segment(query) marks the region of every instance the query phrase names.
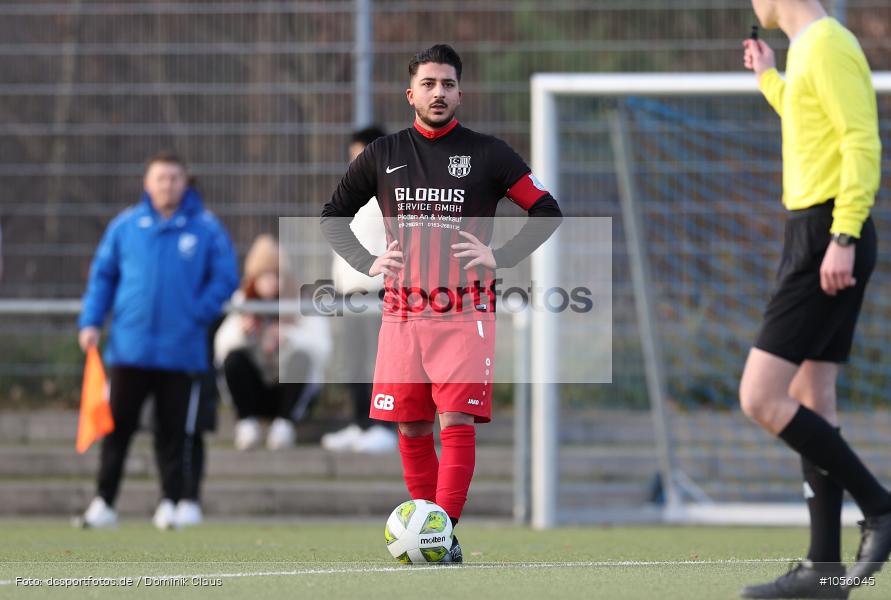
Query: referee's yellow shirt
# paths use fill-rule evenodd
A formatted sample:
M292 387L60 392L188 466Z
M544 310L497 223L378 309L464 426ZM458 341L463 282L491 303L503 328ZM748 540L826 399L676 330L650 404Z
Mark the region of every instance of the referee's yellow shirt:
M881 142L879 136L876 98L868 63L855 36L834 19L827 17L814 22L793 40L788 53L785 81L774 68L762 74L758 86L782 120L783 204L789 210L801 209L835 198L832 233L842 233L858 237L872 205L880 183Z

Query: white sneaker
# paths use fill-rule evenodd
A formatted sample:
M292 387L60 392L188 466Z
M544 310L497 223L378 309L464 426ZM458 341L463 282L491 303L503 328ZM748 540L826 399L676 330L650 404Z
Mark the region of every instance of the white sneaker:
M159 504L152 519L152 522L155 527L160 530L167 530L176 528L175 512L176 512L174 503L168 499L163 499Z
M273 450L277 450L294 446L296 442L296 431L293 422L288 419L281 418L277 418L273 420L268 433L266 444L268 449Z
M190 500L180 500L176 506L174 519L177 527L182 528L201 524L203 520L203 515L201 507L197 502Z
M338 431L325 434L321 437L321 448L331 451L340 452L352 450L354 446L363 435L364 433L358 425L352 424Z
M83 516L74 520L74 526L82 528L111 528L116 527L118 518L117 512L113 509L100 497L95 497L86 510Z
M398 437L392 430L384 426L378 425L374 425L366 431L362 433L360 438L355 442L352 449L357 453L376 454L390 453L396 451L398 447Z
M261 427L257 420L252 418L238 420L235 427L234 440L235 449L242 451L248 450L254 448L259 444L261 436Z

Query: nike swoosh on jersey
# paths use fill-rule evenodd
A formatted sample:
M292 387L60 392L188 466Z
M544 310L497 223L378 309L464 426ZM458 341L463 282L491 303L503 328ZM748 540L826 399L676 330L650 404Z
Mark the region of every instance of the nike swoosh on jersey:
M407 166L407 164L392 168L391 169L388 165L386 168L386 173L389 174Z

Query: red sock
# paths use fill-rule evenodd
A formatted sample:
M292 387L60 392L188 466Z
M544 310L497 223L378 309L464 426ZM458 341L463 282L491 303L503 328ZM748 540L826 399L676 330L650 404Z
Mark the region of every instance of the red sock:
M436 503L443 508L452 519L458 519L461 515L473 475L475 463L475 427L471 425L456 425L441 430L440 436L442 445L441 458L436 496Z
M399 447L403 465L404 479L411 498L434 501L436 495L439 464L434 446L434 438L432 433L424 436L414 437L408 437L399 432Z

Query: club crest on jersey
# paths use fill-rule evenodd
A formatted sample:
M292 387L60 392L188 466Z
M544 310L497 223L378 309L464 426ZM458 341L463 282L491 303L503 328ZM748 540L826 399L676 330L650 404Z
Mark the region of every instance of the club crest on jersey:
M451 175L457 178L462 178L468 175L471 169L470 161L472 157L468 156L451 156L449 159L449 165L448 170Z

